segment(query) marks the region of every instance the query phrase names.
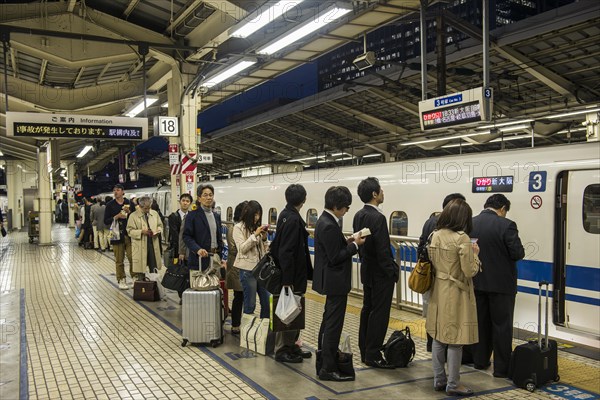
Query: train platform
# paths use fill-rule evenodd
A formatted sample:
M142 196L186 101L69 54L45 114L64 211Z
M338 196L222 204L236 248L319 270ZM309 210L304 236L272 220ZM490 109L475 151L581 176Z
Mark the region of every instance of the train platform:
M410 326L416 345L416 356L407 369L383 370L367 367L355 356L356 381L344 383L318 381L315 372L315 356L299 364L282 364L267 356L256 355L239 347L239 337L231 335L227 320L224 344L215 348L208 346L181 346L181 307L176 293L169 293L166 299L158 302L137 302L132 299L132 290L118 290L112 253L85 250L77 245L73 230L61 225L53 225L53 246L29 244L27 231L13 232L0 240L0 399L312 399L447 399L444 392L434 392L430 353L425 348L424 320L418 314L397 310L392 311L388 335L394 330ZM561 380L530 393L516 387L507 379L493 378L491 370L479 371L466 364L461 369L461 381L476 391L474 399L600 399L600 361L559 350L559 372ZM301 334L304 349L314 351L325 298L310 291L306 296L306 328ZM353 349L356 353L361 299L351 298L347 310L344 331L350 335Z

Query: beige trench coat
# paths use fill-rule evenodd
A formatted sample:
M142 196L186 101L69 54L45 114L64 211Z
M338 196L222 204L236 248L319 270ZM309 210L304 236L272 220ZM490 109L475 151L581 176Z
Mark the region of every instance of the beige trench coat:
M466 345L478 342L477 312L472 277L477 274L480 269L480 261L473 251L469 236L463 232L456 232L446 229L442 229L433 234L431 243L428 247L428 253L435 270L435 278L431 290L426 322L426 331L435 339L445 344L459 344Z
M146 222L143 212L138 209L129 217L127 225L127 232L131 239L132 247L133 273L147 273L147 265L148 243L147 236L142 235L142 229L148 229L148 225ZM151 229L154 233L163 231L163 224L157 212L153 210L149 210L148 220ZM159 236L155 235L152 239L157 268L162 268L162 263L160 249Z

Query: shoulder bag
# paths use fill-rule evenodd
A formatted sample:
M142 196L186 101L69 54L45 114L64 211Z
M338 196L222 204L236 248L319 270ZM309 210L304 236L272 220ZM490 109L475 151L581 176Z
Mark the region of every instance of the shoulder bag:
M428 256L427 247L431 242L432 233L429 237L423 253L411 271L408 281L409 288L414 292L422 294L430 290L433 280L433 266Z

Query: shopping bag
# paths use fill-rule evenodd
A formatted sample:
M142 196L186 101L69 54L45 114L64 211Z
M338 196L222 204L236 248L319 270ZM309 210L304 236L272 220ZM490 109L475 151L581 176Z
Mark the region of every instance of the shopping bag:
M256 316L244 313L242 316L240 328L240 347L250 350L259 354L266 355L274 353L274 334L269 331L269 319L256 317Z
M300 299L301 313L289 324L284 324L281 320L276 314L275 311L279 302L280 296L278 295L271 295L270 300L270 327L271 331L276 332L295 330L300 330L305 329L305 298L298 296Z
M294 295L292 291L289 287L285 287L281 290L279 299L275 313L279 318L285 325L289 325L300 313L302 311L302 307L300 303L301 296Z
M119 223L117 219L113 219L113 221L111 224L109 233L109 237L111 241L119 241L120 239L120 228Z
M147 277L149 281L153 281L156 282L160 300L161 299L165 299L166 297L166 293L163 286L161 284L165 269L162 269L158 271L160 272L146 273L146 277Z

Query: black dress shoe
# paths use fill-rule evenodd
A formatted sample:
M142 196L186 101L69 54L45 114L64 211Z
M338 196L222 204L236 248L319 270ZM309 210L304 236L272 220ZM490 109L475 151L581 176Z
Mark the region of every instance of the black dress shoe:
M371 367L383 369L393 369L397 368L393 365L389 364L385 360L381 359L382 360L369 361L365 361L366 365Z
M324 372L322 371L318 376L319 380L332 381L341 382L354 381L355 377L354 376L346 375L336 371L332 372Z
M478 370L485 370L491 366L491 362L490 364L489 362L485 365L474 364L474 368Z
M275 359L276 361L286 363L301 363L303 360L302 356L294 354L288 353L281 353L277 355L276 354Z
M297 349L299 350L293 352L294 355L297 355L303 358L303 359L307 359L312 357L312 352L308 351L304 351L300 349Z

